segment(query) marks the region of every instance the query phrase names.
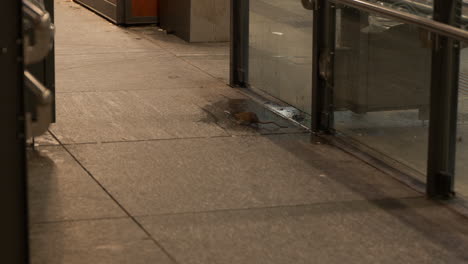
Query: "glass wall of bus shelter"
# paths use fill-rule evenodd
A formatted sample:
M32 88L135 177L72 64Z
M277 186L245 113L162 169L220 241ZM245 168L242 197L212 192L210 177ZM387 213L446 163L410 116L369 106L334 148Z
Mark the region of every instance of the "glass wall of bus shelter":
M336 81L334 93L336 130L408 166L425 175L427 155L427 140L429 120L429 99L431 76L431 49L426 32L379 16L370 16L354 9L344 7L336 9ZM248 11L249 15L248 60L248 85L252 88L261 90L309 114L312 108L312 79L313 39L312 35L313 19L312 11L305 9L300 0L250 0ZM377 2L383 6L429 18L432 17L432 0L382 0Z
M427 31L417 26L405 24L382 16L342 5L337 5L334 12L336 16L333 90L333 126L337 133L376 156L401 168L406 172L425 181L428 167L429 126L431 103L431 83L434 73L432 67L433 43ZM459 196L468 196L468 180L467 151L464 139L468 132L466 125L468 119L466 103L468 91L468 55L466 45L455 42L454 47L460 51L460 65L454 66L454 71L460 70L458 85L458 109L456 146L455 189ZM425 8L423 13L413 12L417 9L407 9L415 14L428 17ZM466 18L460 17L461 27L466 27ZM443 89L450 89L449 84ZM468 11L464 6L464 11Z
M456 177L455 180L455 190L458 196L468 198L468 43L461 43L460 46L461 50L460 57L460 67L458 87L458 103L457 126L457 133L456 144L457 148L455 172ZM461 12L463 16L460 27L467 30L468 25L468 21L467 17L468 13L468 1L463 1L462 6L462 10Z
M307 113L311 114L312 84L312 30L313 22L312 11L305 8L300 0L249 0L249 14L248 69L248 84L250 88L260 90Z
M241 15L249 18L248 32L248 76L247 85L251 88L262 91L310 115L312 111L313 41L313 12L303 6L305 1L297 0L246 0L248 7L247 14ZM432 17L432 0L372 0L383 6L425 17ZM385 18L378 18L374 23L387 27Z
M365 146L372 151L404 165L417 172L423 181L427 166L428 137L430 101L432 48L428 36L428 32L415 26L405 24L376 14L372 14L344 6L336 6L336 18L333 102L334 108L334 127L337 132Z
M244 76L244 85L264 91L302 110L310 113L310 108L318 111L311 117L320 121L323 116L331 116L331 129L357 145L364 146L364 150L395 165L424 182L427 175L431 103L430 99L432 78L433 44L429 32L421 28L342 5L334 5L334 22L333 35L334 61L332 91L329 95L318 92L315 99L311 95L314 72L313 65L323 61L313 58L313 49L322 49L319 38L312 39L312 27L319 27L320 31L324 24L313 24L326 11L324 6L314 13L319 16L314 17L310 11L303 8L300 1L255 0L245 1L239 0L235 3L247 2L248 24L246 31L250 31L247 40L241 45L248 46L247 52L240 49L233 49L241 63L234 63L233 72L244 74L243 67L248 64L248 76ZM426 18L433 18L433 1L441 4L440 0L368 0L382 6ZM457 170L458 180L462 182L464 161L463 135L458 140ZM463 116L464 106L463 88L460 88L460 105L459 116ZM460 85L463 85L465 52L463 48ZM323 104L324 109L332 105L332 112L320 112L319 104ZM459 117L459 134L463 134L463 118ZM461 28L466 24L466 17L464 13ZM467 11L467 5L463 3L463 12ZM312 106L312 100L318 104ZM326 97L332 98L330 103ZM458 185L459 192L462 185Z

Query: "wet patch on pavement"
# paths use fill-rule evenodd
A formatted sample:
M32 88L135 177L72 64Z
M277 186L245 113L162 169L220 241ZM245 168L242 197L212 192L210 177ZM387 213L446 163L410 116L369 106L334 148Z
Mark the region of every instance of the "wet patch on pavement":
M259 133L263 134L286 133L297 133L306 132L306 129L301 127L271 111L252 99L235 99L226 98L200 107L206 112L206 116L200 120L200 122L215 123L222 128L228 133L233 134L244 134ZM243 122L234 116L239 113L254 113L260 122Z

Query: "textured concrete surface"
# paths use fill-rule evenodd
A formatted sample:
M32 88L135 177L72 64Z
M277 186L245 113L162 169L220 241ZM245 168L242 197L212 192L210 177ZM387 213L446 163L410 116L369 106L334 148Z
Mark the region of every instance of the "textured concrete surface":
M326 146L311 146L308 142L297 143L299 135L285 137L283 136L195 139L94 145L78 145L68 147L105 187L133 215L159 214L217 210L237 208L249 208L305 204L323 202L415 196L415 193L375 170L364 166L358 161L352 160L340 153L332 157L322 158L319 153L336 154L334 150Z
M141 230L135 222L127 218L121 219L77 221L46 224L38 224L33 226L30 231L31 241L31 264L86 264L91 263L108 264L125 263L140 264L157 263L166 264L175 263L155 243L147 234Z
M229 71L229 64L225 63L229 60L229 55L218 54L220 55L193 56L178 56L198 68L206 72L212 76L225 83L228 83L229 81L227 72Z
M179 59L174 59L173 55L163 55L157 54L136 52L118 56L114 60L110 59L113 56L109 54L69 55L63 55L66 59L68 65L62 66L57 70L57 85L64 88L59 92L80 91L104 91L127 90L163 89L186 88L196 88L220 85L219 81L204 72L200 72L197 68ZM78 83L75 78L83 80ZM81 66L73 66L78 64Z
M57 94L57 124L51 125L51 131L64 144L138 140L172 139L179 138L209 137L236 135L249 135L292 132L304 132L304 130L289 123L272 114L234 90L222 85L216 87L206 88L169 89L129 91L62 93ZM274 121L285 128L280 128L274 124L259 125L260 130L245 126L239 126L225 111L240 107L246 111L255 111L265 121Z
M460 244L467 244L468 227L464 226L466 220L443 208L435 209L433 205L423 199L397 199L368 201L358 200L341 203L324 203L308 206L266 208L257 210L243 210L147 217L139 218L144 227L164 245L168 251L173 252L181 263L201 264L208 263L335 263L466 263L468 256L466 251ZM440 221L450 225L441 227Z
M126 216L125 214L119 207L86 172L73 159L61 146L54 147L40 147L35 151L31 150L28 152L29 166L29 177L28 181L29 189L29 194L30 218L32 223L41 222L54 222L68 220L91 219L99 218L118 217Z
M317 144L306 131L267 111L244 94L226 86L228 45L224 44L188 44L153 27L119 28L85 9L67 0L56 0L57 47L57 123L51 127L50 133L38 139L36 149L29 152L29 169L31 264L135 263L366 263L468 263L468 220L433 202L372 167L331 146ZM238 124L228 112L255 111L263 121L274 121L285 129L272 124L244 126Z
M154 91L150 90L138 91L127 91L91 93L73 93L59 94L57 106L58 110L57 116L58 122L50 129L63 143L75 143L132 140L161 139L210 136L220 136L227 135L223 129L214 123L200 122L207 115L187 94L192 93L188 90L174 90Z

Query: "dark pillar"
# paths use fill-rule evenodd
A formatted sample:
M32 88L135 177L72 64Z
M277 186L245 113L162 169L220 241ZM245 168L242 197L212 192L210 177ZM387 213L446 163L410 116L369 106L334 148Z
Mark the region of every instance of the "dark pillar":
M27 206L25 160L24 105L23 94L22 29L22 1L16 0L14 1L0 1L0 119L0 206L1 210L0 225L0 243L1 247L0 262L11 264L28 264Z
M249 39L249 0L231 0L231 29L230 70L230 85L233 87L246 87L248 83L248 61Z
M460 42L441 36L435 36L433 44L432 63L431 100L431 107L429 133L429 146L427 180L427 194L430 197L443 198L450 198L454 193L454 185L457 121L458 95L458 86L460 55ZM440 22L455 26L459 26L459 22L461 15L461 0L434 0L434 20Z

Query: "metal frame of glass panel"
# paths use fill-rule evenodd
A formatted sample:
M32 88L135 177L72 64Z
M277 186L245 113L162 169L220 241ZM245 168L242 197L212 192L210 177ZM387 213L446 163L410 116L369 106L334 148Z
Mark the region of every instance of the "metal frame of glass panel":
M0 139L1 143L0 154L0 201L2 210L0 239L2 247L1 263L21 264L28 263L29 256L28 246L27 206L26 183L25 142L23 84L23 67L22 58L23 54L22 37L22 1L0 1L0 77L1 83L0 90L1 94L0 99Z
M247 88L248 70L249 30L249 0L231 0L231 32L230 61L230 84L232 87L236 87Z
M314 43L312 49L313 58L312 77L312 124L311 129L316 132L334 134L333 94L335 42L335 4L347 5L362 11L376 13L409 24L419 27L431 32L432 64L431 70L429 144L426 188L427 196L437 198L451 198L454 194L456 129L457 123L458 81L460 50L459 41L466 41L468 37L468 32L458 28L462 15L460 11L462 0L434 0L432 11L434 20L414 15L397 10L390 9L365 0L302 0L303 6L311 9L314 14L313 29L313 35ZM248 87L249 0L231 0L231 34L232 38L231 51L231 75L230 84L234 87ZM427 6L422 6L426 12Z
M457 125L458 95L459 66L460 60L460 44L458 40L454 40L444 36L434 36L433 52L431 90L431 108L429 134L428 169L427 172L427 194L432 197L451 197L454 193L455 163L456 147ZM461 13L461 0L434 0L434 19L435 21L454 26L460 25Z

